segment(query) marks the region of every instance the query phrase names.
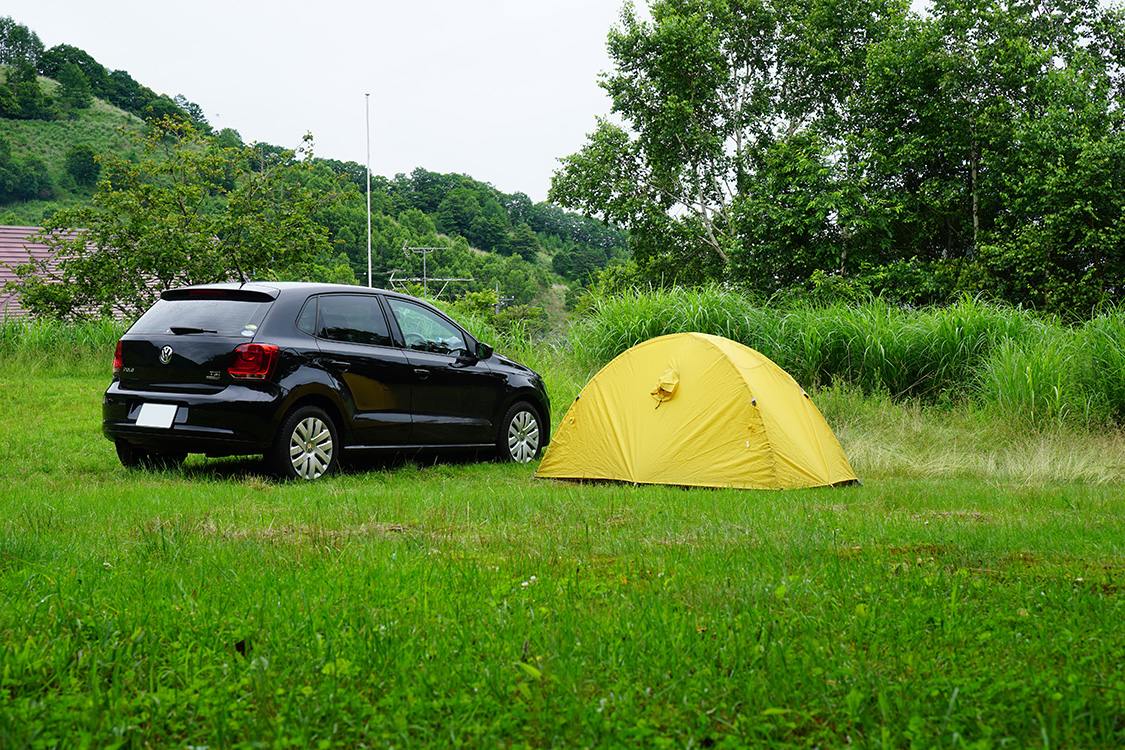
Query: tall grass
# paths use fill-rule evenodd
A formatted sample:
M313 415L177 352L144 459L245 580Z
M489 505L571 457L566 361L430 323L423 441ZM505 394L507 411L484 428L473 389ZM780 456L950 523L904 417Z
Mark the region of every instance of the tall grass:
M1125 421L1125 310L1118 310L1100 316L1086 323L1080 331L1081 371L1079 375L1081 387L1101 399L1101 407L1117 422Z
M80 323L65 323L48 319L5 320L0 320L0 357L30 365L80 364L84 363L102 365L108 368L112 358L116 341L128 327L128 323L111 319L103 319Z
M1017 416L1031 424L1064 422L1077 418L1087 422L1100 416L1108 416L1101 407L1104 399L1082 386L1080 375L1083 355L1079 337L1072 333L1050 328L1042 331L1039 336L1024 342L1006 341L982 364L978 376L978 383L986 399L997 404L1004 413Z
M657 335L693 331L723 336L753 347L775 361L807 387L827 387L840 382L858 387L867 393L886 393L897 399L919 399L929 402L972 399L994 407L1005 415L1034 424L1077 421L1088 424L1125 419L1125 311L1111 311L1079 328L1070 328L1019 309L965 297L949 307L909 310L876 300L860 305L774 307L763 305L727 289L656 290L588 299L584 317L572 326L569 343L576 359L594 370L633 345Z

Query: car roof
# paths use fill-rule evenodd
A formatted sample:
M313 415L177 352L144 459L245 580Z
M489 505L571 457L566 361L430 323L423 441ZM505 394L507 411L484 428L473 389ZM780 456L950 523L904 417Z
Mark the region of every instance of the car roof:
M166 290L162 295L170 293L175 294L190 290L225 289L264 294L275 299L283 295L295 294L302 298L307 298L314 295L330 293L375 294L397 299L407 300L424 306L451 320L450 316L437 307L430 301L392 290L357 285L334 283L288 281L251 281L249 282L223 282L182 287ZM465 330L463 326L453 321L459 327Z
M208 284L203 284L179 288L196 290L211 289L233 289L274 293L292 292L296 291L307 295L336 292L355 293L376 293L405 299L418 300L413 296L387 289L348 284L292 281L251 281L249 282L224 282Z

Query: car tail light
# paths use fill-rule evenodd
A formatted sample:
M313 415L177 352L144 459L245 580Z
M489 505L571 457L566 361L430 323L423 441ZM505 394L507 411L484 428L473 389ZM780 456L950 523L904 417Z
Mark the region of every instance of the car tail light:
M228 372L234 380L249 380L264 381L270 378L277 360L279 350L277 346L268 344L249 343L238 346L232 354L228 368Z
M119 376L123 369L122 346L120 339L116 344L116 348L113 360L113 376Z

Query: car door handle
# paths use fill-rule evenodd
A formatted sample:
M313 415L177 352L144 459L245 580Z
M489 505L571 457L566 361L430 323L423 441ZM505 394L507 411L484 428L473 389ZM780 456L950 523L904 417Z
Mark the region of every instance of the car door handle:
M342 371L346 371L351 367L351 362L343 360L330 359L326 363Z
M427 379L430 373L428 369L422 368L415 368L414 373L419 376L419 378L423 380Z

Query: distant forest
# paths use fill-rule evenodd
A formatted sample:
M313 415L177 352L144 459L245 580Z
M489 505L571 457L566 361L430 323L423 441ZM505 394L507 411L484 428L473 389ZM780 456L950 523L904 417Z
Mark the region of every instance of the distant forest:
M533 203L524 192L506 193L466 175L433 173L419 167L409 175L400 174L391 179L372 175L372 272L374 284L386 286L392 278L470 278L475 281L449 283L446 296L488 288L515 304L532 304L556 281L579 287L598 271L629 258L628 235L623 230L546 203ZM9 18L0 18L0 185L0 222L39 223L63 206L90 200L101 174L99 156L124 149L120 126L139 131L149 122L169 117L183 119L220 146L239 148L245 145L236 129L213 130L199 105L182 96L159 95L122 70L109 71L83 50L67 44L46 49L35 32ZM342 199L316 217L330 233L334 256L317 260L332 279L367 282L366 168L358 163L313 158L313 178L327 190L342 190ZM289 150L272 144L254 143L254 150L262 160L275 159ZM96 111L97 99L121 112ZM410 248L441 248L424 253Z

